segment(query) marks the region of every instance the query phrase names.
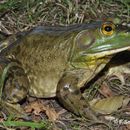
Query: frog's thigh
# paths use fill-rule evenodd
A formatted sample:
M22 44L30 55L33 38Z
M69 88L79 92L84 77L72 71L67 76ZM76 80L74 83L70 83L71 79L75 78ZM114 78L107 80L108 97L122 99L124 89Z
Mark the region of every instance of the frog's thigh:
M6 68L8 68L7 74L7 78L5 82L3 90L3 95L2 93L3 97L2 96L3 100L5 100L11 103L15 103L20 101L27 96L29 85L29 83L26 75L23 69L18 63L14 62L10 62L12 61L9 62L5 64L3 69Z
M80 91L78 84L79 80L81 80L82 77L78 77L81 76L74 72L75 73L71 72L66 72L62 77L59 82L57 88L57 96L59 100L64 106L64 107L77 115L85 116L86 118L90 119L97 120L97 118L95 114L91 109L87 101L86 102Z

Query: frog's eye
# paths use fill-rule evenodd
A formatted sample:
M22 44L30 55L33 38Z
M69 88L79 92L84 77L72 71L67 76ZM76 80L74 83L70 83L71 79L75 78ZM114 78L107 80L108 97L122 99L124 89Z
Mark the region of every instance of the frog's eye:
M115 31L115 24L114 24L111 22L105 22L107 23L103 23L101 28L101 32L105 35L107 36L111 36Z

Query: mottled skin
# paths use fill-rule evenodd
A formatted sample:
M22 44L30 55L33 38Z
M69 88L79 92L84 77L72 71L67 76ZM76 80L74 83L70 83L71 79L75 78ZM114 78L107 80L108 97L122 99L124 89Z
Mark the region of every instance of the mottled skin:
M128 49L130 44L130 34L126 26L115 26L112 22L108 21L108 22L99 21L91 24L87 24L77 25L65 27L39 27L35 28L28 32L25 32L10 36L6 40L2 41L0 45L1 55L1 63L2 69L12 63L16 64L12 67L10 67L5 83L3 90L3 95L2 100L9 103L16 103L18 102L28 95L35 97L42 98L47 98L56 96L64 107L69 110L78 115L81 115L89 119L97 120L95 113L91 109L87 101L83 97L80 91L81 86L82 87L96 76L104 67L109 61L113 55L117 53ZM104 27L105 23L109 29L104 32Z

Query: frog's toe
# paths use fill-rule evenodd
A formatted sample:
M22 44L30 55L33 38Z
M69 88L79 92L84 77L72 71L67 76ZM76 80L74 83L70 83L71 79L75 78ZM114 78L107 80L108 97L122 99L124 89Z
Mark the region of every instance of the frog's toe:
M2 100L0 101L1 105L0 108L3 114L4 113L6 115L12 115L12 116L26 119L29 119L28 115L27 115L22 107L18 104L13 104L6 102Z
M121 82L122 85L126 84L125 83L125 75L123 74L130 74L130 68L124 65L120 65L120 66L111 67L108 72L106 76L108 77L108 78L112 76L116 76Z

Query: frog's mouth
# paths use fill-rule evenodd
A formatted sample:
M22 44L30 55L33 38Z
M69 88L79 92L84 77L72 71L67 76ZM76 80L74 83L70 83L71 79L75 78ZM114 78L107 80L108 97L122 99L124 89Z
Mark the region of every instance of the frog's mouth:
M130 46L128 46L126 47L120 48L111 50L103 51L104 52L99 52L95 53L87 54L88 58L90 56L91 57L102 58L103 57L112 55L123 51L130 50Z

